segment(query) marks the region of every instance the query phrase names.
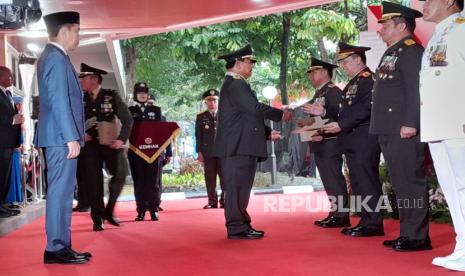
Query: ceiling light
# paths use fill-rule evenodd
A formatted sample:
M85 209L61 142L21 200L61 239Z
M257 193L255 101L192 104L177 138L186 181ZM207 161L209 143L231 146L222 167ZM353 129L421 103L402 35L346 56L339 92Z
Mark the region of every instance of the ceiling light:
M33 43L28 43L27 45L27 49L35 53L37 53L41 50L39 46L37 44Z

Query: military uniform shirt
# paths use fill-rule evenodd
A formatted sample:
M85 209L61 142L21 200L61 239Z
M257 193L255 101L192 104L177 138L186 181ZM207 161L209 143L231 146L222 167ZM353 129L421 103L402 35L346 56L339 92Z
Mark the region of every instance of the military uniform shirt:
M370 133L380 135L396 135L400 133L400 128L403 126L416 128L418 130L420 125L419 74L423 51L423 47L415 42L409 35L403 39L389 47L385 52L376 71L373 92L373 100L370 127Z
M322 119L328 119L328 122L333 122L338 120L339 109L342 99L342 91L333 83L330 80L328 83L324 84L321 88L317 89L314 96L310 102L311 104L318 102L323 103L326 111ZM329 138L333 138L339 134L336 134L325 133L321 135L326 139Z
M211 114L208 110L198 114L196 118L195 128L196 146L196 151L201 152L204 157L209 157L213 150L216 126L216 122L217 118Z
M368 125L370 121L371 107L371 101L373 82L374 82L372 73L368 67L367 67L353 77L343 90L343 98L340 109L338 123L343 132L349 132L361 125Z
M84 93L84 106L86 125L86 133L93 137L95 139L97 139L98 133L96 127L96 123L93 127L88 127L88 120L93 117L96 117L96 122L103 121L109 122L115 119L115 114L120 120L122 125L120 134L117 140L126 141L129 137L133 122L131 115L128 110L127 105L125 104L117 91L105 89L101 89L94 101L88 93Z
M459 13L455 13L436 25L435 31L430 40L425 50L422 61L420 80L421 114L421 140L426 142L458 138L465 138L465 91L464 87L465 57L465 45L463 42L465 38L465 18L461 17Z
M160 122L162 121L161 108L151 103L141 104L136 104L136 105L129 107L129 110L132 115L133 119L135 122L148 121L156 121Z

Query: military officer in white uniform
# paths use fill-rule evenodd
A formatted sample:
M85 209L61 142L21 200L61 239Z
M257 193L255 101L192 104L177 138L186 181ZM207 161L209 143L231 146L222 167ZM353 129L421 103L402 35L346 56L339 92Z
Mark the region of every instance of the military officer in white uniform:
M464 0L426 0L423 11L425 21L437 23L435 30L425 50L422 60L420 75L420 96L421 104L420 113L421 133L421 141L428 142L439 182L448 203L457 237L454 252L449 256L433 258L433 264L453 270L465 271L465 119L465 90L463 86L463 73L465 69L465 48L463 41L465 34L465 19L459 14L463 9Z

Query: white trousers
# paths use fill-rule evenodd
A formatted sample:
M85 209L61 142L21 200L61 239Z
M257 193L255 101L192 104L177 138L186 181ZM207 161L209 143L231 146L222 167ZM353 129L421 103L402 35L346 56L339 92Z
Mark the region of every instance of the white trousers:
M441 187L448 203L456 234L456 244L455 251L461 250L465 249L465 139L451 139L433 143L429 143L430 150L434 164L435 170Z

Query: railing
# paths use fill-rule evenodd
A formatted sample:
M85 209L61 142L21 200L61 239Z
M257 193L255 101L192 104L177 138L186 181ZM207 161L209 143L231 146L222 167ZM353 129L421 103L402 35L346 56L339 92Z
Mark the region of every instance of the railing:
M45 166L44 161L42 150L35 148L32 145L30 149L23 150L20 161L21 173L21 178L23 201L20 203L23 207L27 205L42 201L44 199L45 189L44 170Z

